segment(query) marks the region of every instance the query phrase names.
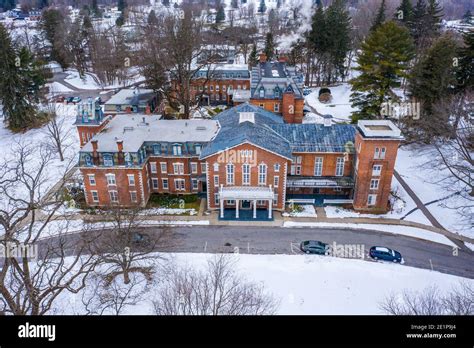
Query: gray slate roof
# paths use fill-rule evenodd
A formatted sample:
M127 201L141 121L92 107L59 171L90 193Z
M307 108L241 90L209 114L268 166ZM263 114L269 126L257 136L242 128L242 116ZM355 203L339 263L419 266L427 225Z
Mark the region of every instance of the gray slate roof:
M348 124L336 124L326 127L321 124L273 124L269 126L287 140L291 145L292 152L352 152L355 139L355 133L356 129L354 125ZM348 147L352 142L352 148Z
M205 146L200 157L205 158L224 150L236 146L245 142L248 142L285 157L291 159L291 151L289 142L283 137L274 131L270 126L273 125L283 124L283 120L280 116L248 103L244 103L220 113L216 118L220 122L221 129L215 138ZM240 116L239 112L253 112L255 116L255 123L248 122L239 123Z
M295 94L295 98L303 98L302 92L303 84L302 77L298 75L295 68L280 62L264 62L266 63L261 63L252 69L251 76L251 97L253 98L260 99L260 90L262 86L265 91L265 99L274 99L274 91L277 86L280 90L280 97L290 87Z

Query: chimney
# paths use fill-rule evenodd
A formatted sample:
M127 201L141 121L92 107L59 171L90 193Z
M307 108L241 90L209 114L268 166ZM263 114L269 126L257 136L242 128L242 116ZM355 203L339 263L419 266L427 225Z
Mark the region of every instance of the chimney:
M145 114L147 114L147 115L151 114L151 109L149 105L147 105L145 109Z
M331 127L332 123L332 115L327 114L323 116L324 120L323 125L324 123L324 127Z
M132 114L132 110L131 106L127 106L126 109L126 113L130 114L131 112Z
M259 58L260 63L265 63L267 61L267 57L265 53L260 53Z
M118 140L116 141L118 152L118 163L119 165L123 165L124 163L123 143L123 140Z
M123 140L118 140L116 141L117 145L118 152L123 152Z
M91 140L92 148L93 148L93 152L92 156L94 165L99 165L99 156L97 151L98 149L98 141L96 140Z
M98 148L98 141L96 140L91 140L92 148L93 148L93 152L97 152Z

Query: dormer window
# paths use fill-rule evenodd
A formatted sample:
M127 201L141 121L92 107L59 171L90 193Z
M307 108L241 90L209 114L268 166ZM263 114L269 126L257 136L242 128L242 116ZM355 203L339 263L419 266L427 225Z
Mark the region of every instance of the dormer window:
M255 123L255 119L254 112L240 112L239 115L239 123L248 122Z
M113 166L113 156L109 154L105 154L103 157L103 162L104 166Z
M195 153L198 155L202 154L201 153L202 145L200 144L196 144L195 147Z
M274 93L274 97L275 99L279 99L281 94L280 88L277 86L276 88L275 86Z
M177 156L181 156L182 154L182 145L180 144L177 144L173 145L173 155Z
M153 153L156 155L160 154L161 147L160 144L153 144Z
M264 98L265 96L265 91L264 87L261 87L259 91L259 96L260 98Z
M90 155L86 155L85 154L84 159L86 166L92 166L92 159Z

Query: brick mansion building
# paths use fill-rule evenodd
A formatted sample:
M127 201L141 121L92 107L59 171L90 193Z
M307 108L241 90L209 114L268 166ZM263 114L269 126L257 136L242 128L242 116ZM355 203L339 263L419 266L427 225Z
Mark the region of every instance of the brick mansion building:
M358 125L334 124L328 116L323 124L299 124L294 120L248 102L226 110L209 120L164 120L158 115L118 114L112 118L100 116L101 120L87 120L93 124L101 124L100 131L86 142L80 152L79 167L83 176L86 201L89 206L107 207L111 205L130 206L145 206L152 194L197 194L207 198L207 209L220 211L220 217L230 213L238 219L243 209L255 218L264 211L265 217L272 218L272 210L283 211L288 199L309 197L322 204L325 199L352 205L358 211L387 212L392 176L399 143L402 138L399 129L389 121L359 121Z

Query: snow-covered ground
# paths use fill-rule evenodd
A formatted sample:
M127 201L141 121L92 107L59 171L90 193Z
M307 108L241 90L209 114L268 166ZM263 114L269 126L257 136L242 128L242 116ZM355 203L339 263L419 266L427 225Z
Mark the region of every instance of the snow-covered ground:
M332 100L328 103L321 103L318 98L319 88L313 89L313 92L305 97L305 102L321 114L329 114L333 116L335 122L350 122L351 114L354 110L351 105L350 101L351 87L348 83L343 83L337 86L332 86L328 88L331 90ZM314 117L315 123L319 123L318 117ZM308 119L305 123L310 123Z
M279 302L277 314L309 315L314 314L330 314L371 315L382 314L379 305L391 293L400 293L408 288L411 291L421 291L435 284L441 292L446 292L458 285L460 281L473 282L472 280L427 270L418 269L397 264L378 262L368 262L361 260L312 255L260 255L234 254L237 272L244 276L246 280L262 284L268 292ZM202 270L211 254L180 253L178 254L161 254L167 261L179 266L191 266ZM63 293L56 305L56 314L77 314L84 313L80 293L76 295ZM123 314L153 314L152 298L156 296L156 285L154 285L139 303L127 307Z
M285 216L296 217L312 217L316 218L317 216L316 211L314 206L309 204L307 205L300 205L300 206L302 209L302 211L293 211L289 213L283 213L287 215Z
M59 156L55 156L45 170L46 180L45 184L41 187L42 193L46 193L53 185L57 183L61 176L65 173L66 169L71 167L76 159L76 155L79 149L79 141L76 129L74 125L76 114L76 106L72 105L55 104L58 119L58 123L62 128L62 134L67 134L64 139L65 159L62 163L59 159ZM19 144L25 145L31 148L32 152L30 159L26 164L26 168L33 172L38 165L39 153L44 150L44 146L49 143L48 137L46 131L46 126L38 129L33 129L23 133L13 133L5 127L3 121L0 125L0 147L2 150L2 157L1 164L17 159L17 151Z
M328 206L324 207L327 217L332 218L382 218L399 219L405 216L408 212L417 207L415 203L399 183L395 177L392 177L392 192L398 197L391 196L390 198L392 210L385 214L364 214L349 210L336 206ZM407 216L404 220L416 222L430 226L432 225L420 210L417 210Z
M404 146L399 149L395 168L424 204L440 199L443 199L440 201L426 206L436 219L448 230L474 238L474 229L473 222L474 210L472 209L462 212L460 208L472 205L472 199L469 201L466 193L461 185L444 185L445 177L449 175L446 170L442 171L437 168L430 165L437 156L433 148L429 146ZM461 195L452 195L458 191L462 191Z
M449 246L456 247L448 238L438 233L423 229L407 226L380 224L354 223L338 223L316 222L301 222L285 221L283 227L290 228L302 228L306 227L315 228L347 228L356 229L373 230L385 232L397 235L402 235L416 238L431 241L437 243L444 244Z

